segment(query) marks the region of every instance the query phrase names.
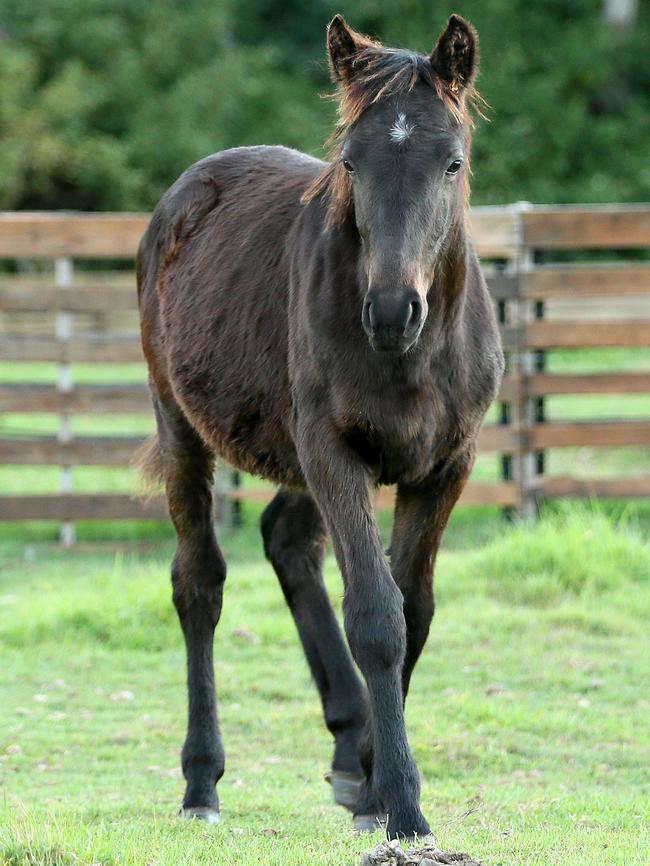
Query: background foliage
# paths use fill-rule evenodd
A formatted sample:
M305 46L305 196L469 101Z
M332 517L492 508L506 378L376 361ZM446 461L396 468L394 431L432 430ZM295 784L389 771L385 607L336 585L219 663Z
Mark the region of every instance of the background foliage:
M604 23L601 0L459 0L432 4L410 0L247 0L183 0L0 0L0 208L150 209L169 183L191 162L218 149L242 144L281 143L319 154L333 119L333 107L317 97L329 88L324 52L324 27L334 11L342 11L353 25L390 43L429 52L449 12L456 10L474 22L481 36L483 63L479 86L491 107L489 124L481 120L476 136L474 203L641 200L650 198L650 162L646 156L650 105L650 7L641 3L636 25L624 33Z

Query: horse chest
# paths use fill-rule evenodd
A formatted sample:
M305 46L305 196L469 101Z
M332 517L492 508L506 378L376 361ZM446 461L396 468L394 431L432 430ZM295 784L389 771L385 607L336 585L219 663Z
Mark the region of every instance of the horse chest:
M339 425L344 440L367 464L377 484L414 483L427 477L434 467L447 457L464 437L462 426L456 413L451 408L440 391L431 389L423 394L417 394L406 400L403 395L391 400L387 394L380 399L367 398L361 401L357 411L352 418L347 414Z

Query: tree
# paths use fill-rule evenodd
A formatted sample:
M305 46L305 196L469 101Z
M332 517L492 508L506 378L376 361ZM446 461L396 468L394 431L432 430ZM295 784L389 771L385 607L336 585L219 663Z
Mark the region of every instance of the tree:
M0 141L0 208L150 209L172 180L191 162L220 148L257 143L282 143L321 155L323 141L334 124L334 107L317 96L330 89L324 55L324 28L337 5L323 0L249 0L245 6L231 0L55 0L0 0ZM473 157L475 202L640 200L650 198L650 162L647 158L647 127L650 114L650 23L647 5L639 9L635 27L622 31L605 24L601 3L594 0L547 0L539 5L516 0L467 0L462 10L480 30L483 59L479 87L490 105L489 122L479 121ZM413 0L359 0L350 14L351 24L388 42L428 52L454 3L435 7Z

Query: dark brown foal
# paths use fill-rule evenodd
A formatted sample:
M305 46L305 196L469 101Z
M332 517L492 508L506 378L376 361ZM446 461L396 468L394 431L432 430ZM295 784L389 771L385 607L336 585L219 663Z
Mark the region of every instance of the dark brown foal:
M225 767L218 729L212 655L213 632L220 615L225 566L213 532L211 490L214 457L274 482L281 489L262 517L263 544L292 612L334 742L331 778L336 799L355 813L355 826L365 830L384 820L390 838L427 835L430 828L420 809L420 781L405 732L404 705L411 677L427 637L434 608L433 569L443 530L471 469L481 422L499 386L504 363L491 303L466 226L471 126L467 105L473 91L477 51L475 32L465 21L453 15L430 56L388 49L352 31L338 15L328 27L328 53L340 100L340 116L330 163L279 147L240 148L216 154L189 168L160 200L139 249L138 279L143 345L149 368L159 434L149 454L149 468L164 479L178 545L172 569L174 599L187 644L189 717L182 762L187 785L182 814L216 822L220 810L215 787ZM344 580L344 641L322 581L323 556L328 533ZM385 553L374 510L374 488L387 483L398 488L390 554Z

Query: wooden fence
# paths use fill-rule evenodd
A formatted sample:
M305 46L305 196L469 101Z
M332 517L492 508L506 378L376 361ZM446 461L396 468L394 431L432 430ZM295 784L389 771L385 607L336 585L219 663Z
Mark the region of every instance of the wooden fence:
M463 504L499 506L530 514L541 499L560 497L650 497L650 466L631 477L582 479L547 474L545 455L548 450L579 446L606 447L650 445L650 420L548 421L545 400L549 395L650 393L650 372L552 373L545 369L546 350L594 347L650 347L650 263L624 253L650 247L650 205L537 207L525 204L472 210L472 231L498 312L509 366L500 396L498 420L483 426L479 450L500 455L501 478L493 482L471 481L462 497ZM74 466L127 466L142 437L127 435L74 435L73 420L78 416L151 415L144 368L137 384L110 384L99 374L95 382L74 380L79 365L142 364L132 260L148 217L122 214L0 213L0 259L11 261L13 270L0 276L0 365L45 361L56 365L57 379L53 384L25 384L0 372L0 418L48 413L57 417L56 434L37 435L0 427L0 464L63 467L60 492L37 495L0 495L0 520L55 520L63 523L63 540L74 539L73 521L164 517L165 509L161 497L145 505L129 494L74 492ZM221 503L243 500L265 501L271 491L221 486L218 497ZM581 262L540 263L561 251L584 251ZM617 251L617 258L603 261L603 250ZM384 503L391 495L387 490L379 495Z

